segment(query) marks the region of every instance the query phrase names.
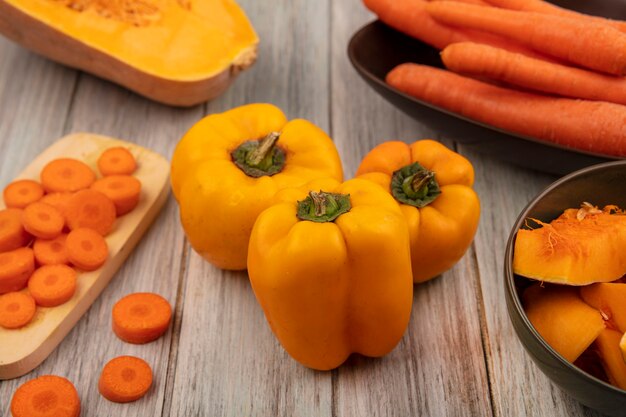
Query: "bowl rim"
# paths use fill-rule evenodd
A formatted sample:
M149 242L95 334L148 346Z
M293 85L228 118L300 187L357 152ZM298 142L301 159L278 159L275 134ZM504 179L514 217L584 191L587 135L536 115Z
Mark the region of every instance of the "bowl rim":
M522 225L529 212L536 204L555 189L559 187L563 184L575 178L586 175L592 172L599 171L616 166L620 166L626 168L626 160L619 160L593 165L573 172L557 180L549 185L528 203L518 216L509 234L505 251L504 266L505 290L508 295L512 305L526 327L540 344L550 355L567 368L576 373L587 378L590 382L596 385L610 390L617 394L626 396L626 391L608 383L586 372L568 361L564 358L549 345L537 331L527 317L515 285L514 279L515 275L512 268L513 260L513 252L514 242L518 231ZM506 309L510 319L512 319L510 309ZM524 344L520 337L516 333L518 339Z
M372 27L380 24L409 38L411 37L396 30L379 19L376 19L364 25L355 32L350 38L347 49L348 57L352 65L362 77L376 84L381 88L388 90L401 97L416 104L420 105L483 128L497 132L501 134L568 152L572 152L592 157L608 160L621 160L623 157L608 154L598 153L570 147L542 140L529 136L509 131L465 116L431 104L427 102L420 100L393 87L367 69L356 57L356 46L359 39ZM418 42L422 42L420 40L411 38Z

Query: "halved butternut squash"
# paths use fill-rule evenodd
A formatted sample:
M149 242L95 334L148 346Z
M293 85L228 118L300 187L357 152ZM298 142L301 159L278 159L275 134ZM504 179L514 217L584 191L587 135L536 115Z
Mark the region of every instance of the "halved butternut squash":
M609 282L621 278L626 272L626 217L613 206L607 206L603 211L587 207L566 210L561 216L548 224L536 221L540 227L529 230L522 229L518 231L515 243L513 266L514 273L533 279L554 283L579 286L599 282ZM531 219L527 223L533 223Z
M258 40L257 35L241 8L232 0L0 0L0 32L21 45L60 63L89 72L122 85L151 99L171 105L189 106L211 99L223 92L239 72L255 63Z
M594 341L606 327L599 312L581 300L576 289L569 287L543 287L539 284L534 284L526 289L523 294L523 301L526 314L535 329L549 345L567 360L573 363Z

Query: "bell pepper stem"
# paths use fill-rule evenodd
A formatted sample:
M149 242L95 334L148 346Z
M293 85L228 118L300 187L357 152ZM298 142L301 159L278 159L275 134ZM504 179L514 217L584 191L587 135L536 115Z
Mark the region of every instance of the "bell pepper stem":
M247 141L238 146L235 150L231 152L231 156L233 163L243 171L246 175L256 178L264 176L271 176L282 171L285 164L285 152L276 144L280 137L280 132L271 132L260 140Z
M406 166L394 172L392 177L391 186L391 192L395 199L399 202L421 208L433 202L441 192L438 184L435 178L435 173L423 167L417 162Z
M319 192L310 191L306 200L298 201L297 212L297 217L301 220L307 220L317 222L329 222L333 221L341 215L348 212L351 208L350 195L339 194L324 192L320 190Z
M248 153L246 157L246 162L250 165L255 167L260 166L262 162L266 161L271 154L274 147L280 136L280 133L276 132L271 132L261 140L257 148Z

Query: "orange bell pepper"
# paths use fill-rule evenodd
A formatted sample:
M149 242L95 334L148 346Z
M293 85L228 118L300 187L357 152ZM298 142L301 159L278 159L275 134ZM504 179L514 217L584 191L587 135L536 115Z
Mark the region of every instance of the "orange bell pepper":
M353 352L375 357L387 354L399 342L408 324L412 303L412 280L407 226L399 207L385 191L371 182L357 179L341 183L331 179L313 181L302 188L281 190L275 197L275 203L259 215L252 232L248 254L248 271L255 294L273 331L286 351L295 359L311 369L326 370L338 367Z
M411 241L412 267L414 282L418 283L426 281L451 268L464 254L472 241L478 225L480 210L479 198L472 188L474 177L473 167L467 159L433 140L420 140L410 145L397 141L390 141L377 146L363 159L357 171L357 177L378 183L393 196L399 204L408 224Z

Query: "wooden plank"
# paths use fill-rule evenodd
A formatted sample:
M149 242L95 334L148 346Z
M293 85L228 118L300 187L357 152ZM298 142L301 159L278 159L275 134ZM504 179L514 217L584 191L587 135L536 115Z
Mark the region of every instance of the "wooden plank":
M334 414L338 416L382 415L389 416L421 415L436 416L491 416L488 384L480 331L480 292L477 286L476 267L472 249L457 266L433 281L415 287L412 317L407 333L393 352L383 359L353 358L350 364L335 371L334 386ZM362 6L349 2L333 2L332 6L332 116L333 136L339 146L347 173L353 175L361 158L378 143L393 139L408 142L434 136L433 132L398 111L380 97L361 80L347 59L345 49L350 36L359 28L373 18Z
M131 212L117 219L112 231L106 238L109 251L109 257L103 266L94 271L79 272L76 294L69 301L55 308L38 308L33 321L23 328L12 330L0 328L0 338L4 341L0 346L0 379L12 379L28 373L41 363L54 350L99 295L133 249L159 212L166 200L169 193L169 162L159 155L136 145L102 136L89 134L74 134L66 136L53 144L29 164L17 178L38 180L42 169L51 161L60 158L74 158L85 162L96 172L96 161L104 149L119 146L123 146L132 152L138 164L138 170L132 175L142 182L141 198L136 208Z
M166 404L165 416L279 416L331 416L331 374L310 371L289 358L274 337L254 296L245 273L222 272L207 263L190 250L190 263L186 275L185 302L180 332L180 341L171 405ZM282 108L289 118L306 118L328 132L328 65L329 1L281 0L270 4L251 0L239 1L248 14L261 39L259 57L254 67L243 73L225 97L208 104L209 112L216 112L251 102L269 102Z
M475 241L476 252L483 300L483 323L493 404L496 416L522 415L529 416L585 416L598 415L569 397L553 384L532 362L517 337L508 317L504 295L503 261L506 243L513 224L521 211L531 199L556 178L552 176L512 166L461 148L462 152L477 165L476 188L481 199L482 219Z

